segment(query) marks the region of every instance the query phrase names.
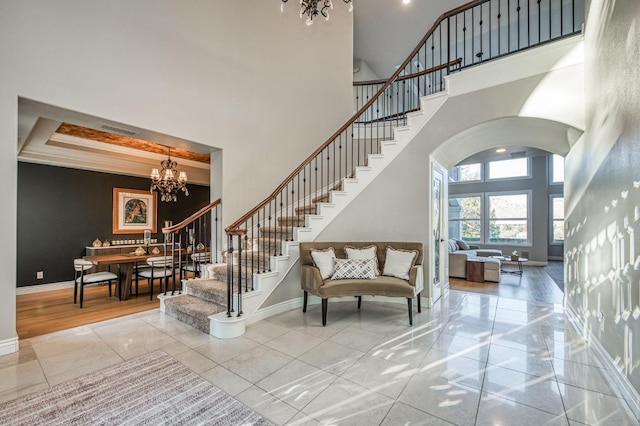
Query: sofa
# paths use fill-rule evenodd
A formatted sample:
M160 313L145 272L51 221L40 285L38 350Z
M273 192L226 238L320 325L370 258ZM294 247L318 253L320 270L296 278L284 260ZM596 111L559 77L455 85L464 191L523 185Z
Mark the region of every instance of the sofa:
M328 304L328 299L336 297L356 297L358 309L360 310L362 295L397 297L407 298L409 325L413 324L413 299L417 297L417 310L421 313L420 295L424 287L423 280L423 244L419 242L303 242L299 244L301 271L301 287L304 293L303 312L306 312L308 295L310 293L322 299L322 324L326 327Z
M454 239L449 239L448 243L449 261L449 276L457 278L467 279L467 275L466 264L468 259L473 258L488 258L483 260L492 264L490 266L485 263L485 280L498 282L500 278L500 263L499 259L491 260L488 259L495 256L502 256L502 251L498 249L482 249L477 245L468 244L463 241ZM488 273L486 271L493 271Z

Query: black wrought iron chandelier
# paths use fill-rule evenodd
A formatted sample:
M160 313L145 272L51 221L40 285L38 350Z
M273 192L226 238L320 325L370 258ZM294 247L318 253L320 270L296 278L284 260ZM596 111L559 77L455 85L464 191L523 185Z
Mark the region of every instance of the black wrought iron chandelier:
M161 196L161 200L167 202L172 201L177 202L177 194L180 190L184 192L187 197L189 194L186 186L187 180L187 174L183 171L178 173L177 166L177 162L173 161L170 156L170 148L168 148L168 159L162 161L160 172L157 168L153 168L151 174L151 191L157 190Z
M329 19L329 9L333 9L332 0L300 0L300 18L306 17L306 25L313 25L313 18L320 14L327 20ZM352 0L343 0L344 4L349 4L349 11L353 11L353 5ZM288 2L288 0L281 0L281 10L284 11L284 4Z

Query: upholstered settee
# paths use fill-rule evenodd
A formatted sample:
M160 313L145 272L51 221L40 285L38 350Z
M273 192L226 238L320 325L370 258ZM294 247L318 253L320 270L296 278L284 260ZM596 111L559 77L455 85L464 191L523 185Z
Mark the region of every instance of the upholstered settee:
M417 297L417 309L421 313L420 296L423 289L423 244L418 242L300 242L301 286L304 293L303 312L306 312L308 293L322 298L322 324L326 326L328 298L351 296L357 298L358 310L361 306L361 296L366 295L397 297L403 297L407 299L410 326L413 321L413 299Z
M502 256L502 251L498 249L482 249L477 245L473 245L467 244L459 240L449 239L448 243L449 259L449 276L451 277L467 279L466 263L469 258L485 257Z

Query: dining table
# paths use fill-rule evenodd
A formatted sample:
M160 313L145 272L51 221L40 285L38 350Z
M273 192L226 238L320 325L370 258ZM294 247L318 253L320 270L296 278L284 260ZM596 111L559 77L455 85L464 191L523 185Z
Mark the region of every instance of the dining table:
M146 263L146 260L152 257L162 256L158 254L117 253L119 254L112 254L90 255L82 257L97 266L105 265L108 266L117 265L119 278L118 283L118 296L120 300L127 300L130 294L133 277L133 272L136 266L140 263ZM176 250L173 256L180 257L180 250Z

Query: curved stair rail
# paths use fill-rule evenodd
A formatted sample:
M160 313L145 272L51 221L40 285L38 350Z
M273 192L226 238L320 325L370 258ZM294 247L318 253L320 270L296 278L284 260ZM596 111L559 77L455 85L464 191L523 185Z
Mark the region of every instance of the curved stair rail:
M264 200L225 229L228 237L228 251L226 273L228 285L228 317L234 311L232 291L237 284L237 316L242 315L242 292L253 290L253 275L271 271L271 256L282 255L283 242L297 239L295 228L308 224L307 215L316 215L317 203L330 201L330 191L341 191L342 179L355 176L356 167L367 167L369 155L380 154L380 142L393 139L393 127L406 124L407 113L420 110L420 98L444 90L445 77L452 72L580 32L582 23L582 0L475 0L441 15L392 76L385 80L365 82L357 84L361 91L355 94L356 113L324 143L308 157Z
M476 0L463 5L440 16L411 55L411 61L402 65L405 69L392 84L396 86L384 100L384 108L369 111L368 120L381 120L396 113L409 112L418 106L412 91L418 91L422 97L443 90L446 65L456 58L456 67L460 70L582 32L583 19L583 0ZM357 110L375 96L387 80L379 80L354 82L354 104ZM433 69L441 66L443 72L433 74L434 79L423 70ZM419 79L413 73L425 73Z
M205 265L211 263L217 263L221 245L222 227L219 219L221 215L221 199L217 199L202 208L178 224L163 227L162 231L164 238L164 255L179 260L173 266L180 268L179 279L190 274L194 277L201 276ZM173 273L171 295L181 292L181 287L176 287L176 274ZM165 284L164 292L166 296L169 286Z

